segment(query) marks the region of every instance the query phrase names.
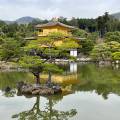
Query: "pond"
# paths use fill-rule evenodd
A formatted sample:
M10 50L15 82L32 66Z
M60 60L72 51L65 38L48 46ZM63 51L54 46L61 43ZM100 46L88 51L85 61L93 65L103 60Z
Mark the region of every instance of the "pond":
M120 120L120 70L117 66L117 70L115 67L109 66L100 66L93 64L69 63L71 64L61 64L60 66L64 69L64 73L60 75L53 75L52 80L57 83L61 84L64 89L68 89L72 90L72 92L68 94L69 93L64 93L60 95L48 96L33 96L35 97L20 95L18 94L16 88L16 83L19 81L23 81L33 83L34 81L33 75L27 72L16 72L18 71L5 72L1 71L0 74L0 120ZM12 88L11 92L6 93L4 90L8 85L11 89ZM48 75L43 74L42 79L43 83L46 79Z

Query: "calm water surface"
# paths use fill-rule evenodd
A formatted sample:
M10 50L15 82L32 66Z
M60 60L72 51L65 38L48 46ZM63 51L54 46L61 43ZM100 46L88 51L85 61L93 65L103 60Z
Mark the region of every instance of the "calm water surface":
M30 73L20 72L0 72L0 120L120 120L120 69L116 69L112 67L100 67L96 65L92 64L80 64L72 63L69 65L61 65L65 72L63 74L59 75L53 75L53 81L56 82L56 81L62 85L64 89L69 89L73 91L71 94L63 93L65 94L59 95L49 96L45 97L41 96L33 96L35 97L27 96L20 96L17 92L16 87L16 83L19 81L24 81L33 83L34 82L34 78L33 77ZM11 87L12 91L8 93L7 94L4 90L7 86ZM43 82L48 77L44 74L42 77Z

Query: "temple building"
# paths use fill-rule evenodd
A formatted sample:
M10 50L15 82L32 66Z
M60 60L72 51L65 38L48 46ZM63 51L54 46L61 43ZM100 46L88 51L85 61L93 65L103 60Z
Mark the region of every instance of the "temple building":
M66 36L64 37L68 37L72 36L72 32L71 34L72 30L77 29L75 27L64 24L57 21L52 21L54 22L50 22L45 24L39 24L35 26L35 27L37 31L37 37L45 37L49 34L55 32L59 32L63 34L64 35ZM76 57L77 57L77 49L74 49L70 50L70 55ZM60 44L60 41L59 42Z
M40 24L36 25L36 26L38 37L45 36L46 36L50 33L54 32L58 32L62 33L66 36L70 36L71 35L71 31L75 29L75 27L64 24L56 21L57 22L53 21L55 22L51 22L44 24Z

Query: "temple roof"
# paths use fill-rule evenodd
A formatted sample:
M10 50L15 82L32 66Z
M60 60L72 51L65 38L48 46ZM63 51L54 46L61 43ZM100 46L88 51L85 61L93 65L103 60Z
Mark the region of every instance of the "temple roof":
M43 24L39 24L34 27L39 28L43 28L47 27L58 26L56 25L60 26L71 29L77 29L73 26L71 26L64 24L60 22L48 22L50 23Z

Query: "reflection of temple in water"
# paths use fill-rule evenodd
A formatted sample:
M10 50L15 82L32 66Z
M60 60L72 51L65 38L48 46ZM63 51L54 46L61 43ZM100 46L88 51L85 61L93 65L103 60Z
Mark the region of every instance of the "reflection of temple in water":
M75 84L79 82L77 72L78 68L78 64L74 62L72 62L68 64L62 64L58 65L64 70L64 73L60 74L53 74L52 77L52 81L56 83L60 83L61 84L62 83L66 85L67 84L71 85L69 84ZM48 76L47 74L41 74L41 78L44 80L47 80Z
M77 73L77 63L76 62L72 62L68 65L70 65L70 73Z
M78 69L78 63L76 62L71 62L67 63L58 63L58 66L62 68L62 70L63 68L65 72L68 73L77 73Z
M118 69L120 68L120 64L114 64L112 65L113 69L119 70Z

